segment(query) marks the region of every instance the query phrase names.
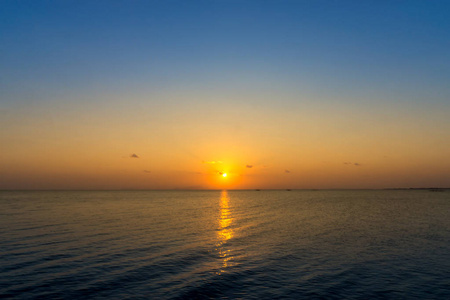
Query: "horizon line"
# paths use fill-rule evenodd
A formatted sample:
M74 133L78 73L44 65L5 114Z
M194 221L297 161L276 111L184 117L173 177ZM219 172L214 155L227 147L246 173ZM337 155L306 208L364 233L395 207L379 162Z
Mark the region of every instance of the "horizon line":
M450 189L450 187L396 187L394 188L258 188L236 189L192 189L188 188L148 189L138 189L134 188L126 189L0 189L0 192L6 192L21 191L25 192L42 191L224 191L222 190L231 191L316 191L339 190L445 190Z

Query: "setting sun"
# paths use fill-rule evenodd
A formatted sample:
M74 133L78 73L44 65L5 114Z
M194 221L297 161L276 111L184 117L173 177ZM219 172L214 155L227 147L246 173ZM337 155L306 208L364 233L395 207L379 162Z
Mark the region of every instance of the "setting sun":
M227 173L223 173L222 175L223 177L227 177Z

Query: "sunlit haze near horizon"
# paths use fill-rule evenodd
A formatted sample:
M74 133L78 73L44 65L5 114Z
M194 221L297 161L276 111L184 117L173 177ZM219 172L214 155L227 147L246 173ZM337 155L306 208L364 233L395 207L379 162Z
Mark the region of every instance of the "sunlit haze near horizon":
M0 15L0 189L297 189L450 187L450 1L206 1L2 1Z

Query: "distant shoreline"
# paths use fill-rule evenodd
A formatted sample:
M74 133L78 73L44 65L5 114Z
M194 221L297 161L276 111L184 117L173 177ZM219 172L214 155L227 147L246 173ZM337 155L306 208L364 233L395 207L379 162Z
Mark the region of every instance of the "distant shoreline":
M261 189L263 188L257 189L0 189L0 192L61 192L65 191L70 192L119 192L135 191L137 192L152 191L181 191L179 192L188 191L220 191L224 190L233 191L377 191L375 190L384 191L406 190L415 191L421 191L426 190L431 191L442 192L450 190L450 188L424 187L419 188L374 188L360 189L344 188L326 189L328 188L320 189L315 188L307 189L284 188L276 189Z

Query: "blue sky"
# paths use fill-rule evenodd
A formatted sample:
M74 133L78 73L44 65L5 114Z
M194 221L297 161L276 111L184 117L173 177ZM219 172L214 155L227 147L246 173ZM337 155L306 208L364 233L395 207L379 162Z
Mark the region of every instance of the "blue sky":
M244 86L248 89L268 88L268 81L274 88L295 89L305 87L314 91L362 95L366 93L392 94L420 102L422 96L429 101L446 101L450 93L445 83L450 76L450 61L448 53L450 46L450 4L446 1L130 1L4 1L0 13L0 35L3 102L39 101L69 93L81 93L85 91L127 89L202 88L206 86L214 86L223 91Z

